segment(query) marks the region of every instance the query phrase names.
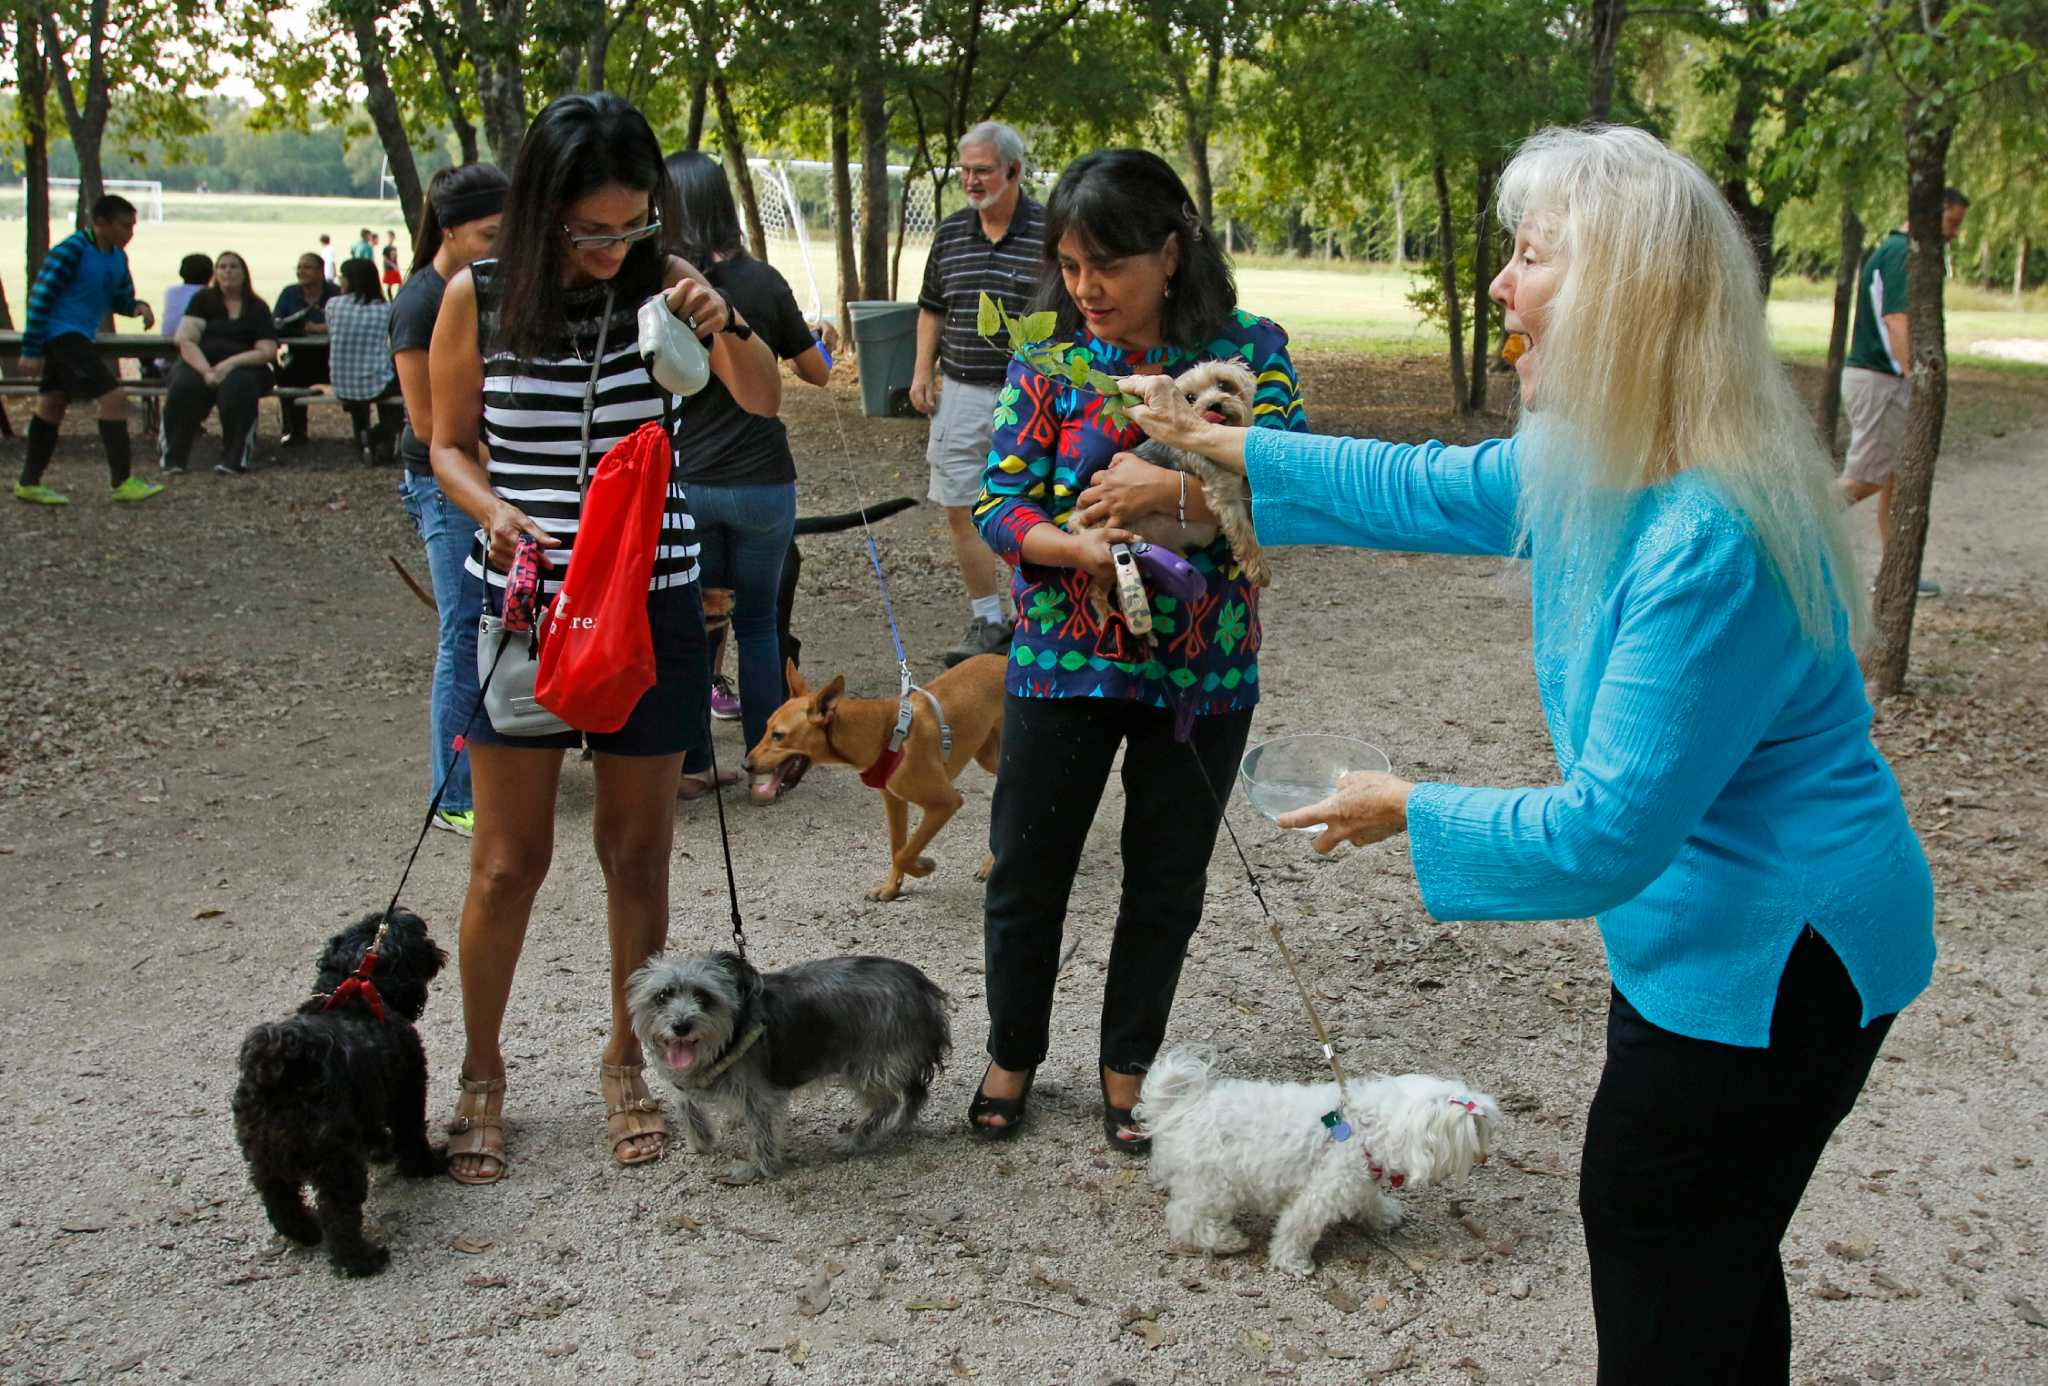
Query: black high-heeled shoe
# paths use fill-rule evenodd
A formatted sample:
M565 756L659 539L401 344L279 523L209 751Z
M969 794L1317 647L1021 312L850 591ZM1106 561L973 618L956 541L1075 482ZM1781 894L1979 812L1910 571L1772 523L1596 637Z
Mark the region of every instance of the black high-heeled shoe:
M1101 1075L1099 1069L1103 1106L1103 1127L1106 1139L1112 1148L1130 1156L1148 1154L1151 1147L1151 1137L1138 1130L1133 1117L1133 1109L1114 1106L1111 1102L1107 1089L1106 1075Z
M968 1109L967 1118L970 1129L977 1138L990 1141L1007 1139L1016 1135L1023 1125L1028 1100L1035 1077L1035 1067L1026 1071L1023 1091L1016 1098L995 1098L986 1094L985 1085L988 1074L987 1068ZM1002 1118L1002 1126L990 1125L982 1121L983 1116Z

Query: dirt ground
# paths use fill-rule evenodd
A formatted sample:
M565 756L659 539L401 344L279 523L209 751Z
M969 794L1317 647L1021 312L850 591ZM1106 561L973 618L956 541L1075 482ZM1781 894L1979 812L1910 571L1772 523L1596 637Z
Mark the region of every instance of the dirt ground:
M425 571L390 474L354 465L327 410L320 444L233 482L197 472L145 507L108 505L87 420L72 428L52 479L78 499L68 510L0 508L11 579L0 673L0 1381L802 1381L1590 1383L1595 1355L1574 1191L1583 1115L1601 1064L1607 987L1597 933L1585 923L1440 925L1422 913L1400 842L1325 863L1238 803L1231 812L1354 1069L1450 1071L1498 1097L1509 1114L1494 1161L1460 1189L1417 1194L1397 1235L1332 1234L1313 1283L1269 1271L1260 1252L1217 1262L1168 1254L1159 1195L1101 1140L1092 1062L1122 803L1112 783L1076 893L1054 1045L1021 1140L990 1148L961 1130L984 1035L978 885L990 781L969 769L966 809L935 845L940 869L893 905L862 898L883 862L883 814L850 773L819 769L775 809L732 808L733 841L753 957L768 967L848 950L912 959L952 993L957 1052L914 1138L878 1158L842 1164L826 1150L845 1099L806 1096L792 1113L799 1169L765 1188L715 1185L722 1158L617 1171L606 1156L594 1072L606 1010L601 880L588 847L589 773L565 773L557 863L538 904L508 1022L511 1177L488 1190L378 1176L369 1209L395 1260L378 1280L339 1281L319 1254L280 1248L249 1190L227 1116L241 1034L304 997L320 940L388 895L423 810L432 620L391 573L387 553ZM1934 864L1941 950L1935 986L1899 1020L1861 1104L1829 1149L1789 1238L1798 1383L2047 1382L2048 1024L2042 997L2048 855L2048 545L2048 401L2038 384L1961 373L1927 565L1947 594L1921 606L1912 689L1877 724ZM1526 784L1555 777L1528 668L1526 588L1494 561L1293 551L1265 608L1264 699L1255 734L1339 730L1377 742L1409 777ZM1226 845L1181 989L1171 1039L1212 1044L1235 1073L1315 1078L1317 1050ZM846 381L834 397L789 389L805 512L923 490L921 422L864 420ZM875 694L893 686L886 632L857 535L807 539L799 621L808 667ZM1316 428L1424 438L1444 428L1435 365L1309 356L1303 382ZM928 507L882 530L884 561L916 668L929 676L966 616ZM727 942L713 806L682 806L673 897L676 948ZM433 833L404 896L450 945L467 869L464 843ZM423 1017L437 1122L451 1108L461 1005L451 968Z

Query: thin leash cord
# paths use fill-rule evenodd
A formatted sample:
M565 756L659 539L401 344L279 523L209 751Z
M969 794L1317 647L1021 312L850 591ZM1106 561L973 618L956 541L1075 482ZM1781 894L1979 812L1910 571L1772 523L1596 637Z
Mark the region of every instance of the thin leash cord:
M446 763L415 843L402 872L397 886L384 914L386 924L392 918L417 857L432 826L451 779L456 762L463 751L470 731L484 706L486 691L511 641L503 640L479 687L479 691Z
M1199 774L1217 809L1219 820L1229 837L1263 917L1269 933L1287 968L1338 1088L1340 1108L1349 1106L1347 1078L1309 991L1303 981L1294 958L1284 939L1277 921L1263 893L1262 885L1227 815L1227 804L1218 791L1193 741L1191 732L1188 747Z
M746 942L723 798L723 786L720 779L713 732L707 704L705 722L706 744L709 749L711 786L716 804L721 846L729 900L731 927L736 951L743 961L746 957Z
M710 762L710 784L716 806L722 855L727 884L731 928L736 952L743 961L746 957L746 940L733 860L716 750L716 740L707 700L703 724L705 744ZM672 466L681 425L680 400L665 394L663 429L670 445ZM698 583L701 600L702 570L700 565Z
M868 518L868 508L853 459L841 410L835 393L828 382L825 389L842 455L842 468L852 487L871 568L875 575L884 613L898 665L900 683L899 698L907 697L914 681L880 560L877 543ZM851 336L850 322L847 333Z

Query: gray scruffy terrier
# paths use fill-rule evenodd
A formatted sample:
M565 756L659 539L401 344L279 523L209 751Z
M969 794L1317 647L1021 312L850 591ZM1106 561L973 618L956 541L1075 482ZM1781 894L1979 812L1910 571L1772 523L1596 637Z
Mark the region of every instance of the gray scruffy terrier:
M733 1166L728 1181L743 1183L776 1176L790 1164L782 1145L781 1123L791 1092L813 1082L829 1082L852 1089L866 1108L865 1116L839 1146L843 1153L860 1153L903 1131L916 1119L951 1043L945 993L914 965L878 956L839 956L763 974L736 953L722 951L687 959L651 958L628 979L627 1000L636 1034L649 1061L677 1090L691 1151L706 1154L714 1143L713 1111L736 1112L746 1124L752 1160Z

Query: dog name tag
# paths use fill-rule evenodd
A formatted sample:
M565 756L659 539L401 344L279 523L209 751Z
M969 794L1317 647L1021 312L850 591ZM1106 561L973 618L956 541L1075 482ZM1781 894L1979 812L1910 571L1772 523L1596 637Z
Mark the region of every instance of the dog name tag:
M1340 1111L1332 1111L1321 1118L1322 1123L1329 1131L1333 1140L1340 1142L1348 1141L1352 1134L1352 1129Z

